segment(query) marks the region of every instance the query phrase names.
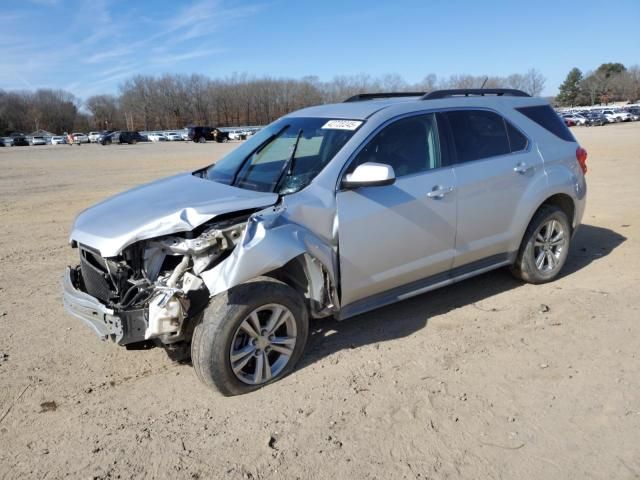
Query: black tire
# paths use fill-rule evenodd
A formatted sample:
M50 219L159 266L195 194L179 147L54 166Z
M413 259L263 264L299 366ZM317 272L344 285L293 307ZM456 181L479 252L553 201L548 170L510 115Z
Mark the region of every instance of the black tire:
M206 138L203 136L202 136L198 139L198 143L206 143Z
M559 207L551 205L543 205L533 217L524 235L515 261L511 268L512 274L517 278L529 283L538 284L549 282L555 279L563 268L569 252L571 237L571 227L567 215ZM563 235L561 245L555 246L546 241L540 243L540 239L545 236L548 227L554 219L558 223ZM537 265L537 261L542 253L543 259L542 267ZM546 248L549 254L543 254ZM546 246L539 246L542 243ZM552 230L551 235L556 230ZM561 248L553 250L559 246ZM552 266L553 262L557 262Z
M291 373L303 353L308 334L308 312L303 298L293 289L284 283L268 277L259 277L251 281L235 287L224 293L214 297L204 311L201 319L195 326L191 344L191 357L196 374L201 381L226 396L245 394L263 387L278 380ZM293 351L282 369L268 380L258 384L249 384L239 378L232 368L230 355L242 323L258 308L274 304L286 307L293 316L292 322L295 323L295 343Z

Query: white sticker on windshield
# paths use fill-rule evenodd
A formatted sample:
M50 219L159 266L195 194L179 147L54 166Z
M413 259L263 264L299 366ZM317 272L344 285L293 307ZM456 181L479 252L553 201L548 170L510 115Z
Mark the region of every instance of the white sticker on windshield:
M323 129L351 130L352 131L356 129L363 123L362 121L348 120L331 120L321 127Z

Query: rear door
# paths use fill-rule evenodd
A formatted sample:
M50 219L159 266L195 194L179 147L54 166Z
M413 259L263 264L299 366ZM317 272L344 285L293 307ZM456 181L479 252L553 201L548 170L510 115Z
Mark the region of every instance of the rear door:
M454 268L479 262L497 263L506 259L515 236L522 232L516 232L515 214L523 196L530 184L543 173L542 159L524 134L499 114L493 111L478 109L464 109L444 112L455 156L454 170L457 184L458 213Z
M392 165L397 178L393 185L365 187L337 192L337 202L342 302L343 307L358 301L439 273L447 272L451 267L454 256L456 212L456 197L454 176L451 168L447 166L440 149L440 141L435 114L424 114L398 120L385 127L366 144L354 159L345 173L350 173L361 163L374 162Z

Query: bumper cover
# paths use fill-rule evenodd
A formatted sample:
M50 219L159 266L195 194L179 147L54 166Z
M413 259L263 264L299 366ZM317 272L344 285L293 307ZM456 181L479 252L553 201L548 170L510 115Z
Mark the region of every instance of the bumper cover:
M71 315L79 319L89 326L100 339L104 341L110 339L120 345L124 345L144 340L144 333L147 324L144 310L136 310L124 312L117 312L107 307L95 298L75 287L77 271L68 266L62 278L63 298L64 308Z

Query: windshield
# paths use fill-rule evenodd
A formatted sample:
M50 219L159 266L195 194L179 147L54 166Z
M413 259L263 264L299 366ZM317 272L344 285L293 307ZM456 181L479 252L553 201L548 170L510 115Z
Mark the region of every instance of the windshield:
M238 148L213 165L200 172L203 178L249 190L287 194L298 191L306 186L321 171L352 136L363 122L350 120L332 120L324 118L283 118L262 129Z

